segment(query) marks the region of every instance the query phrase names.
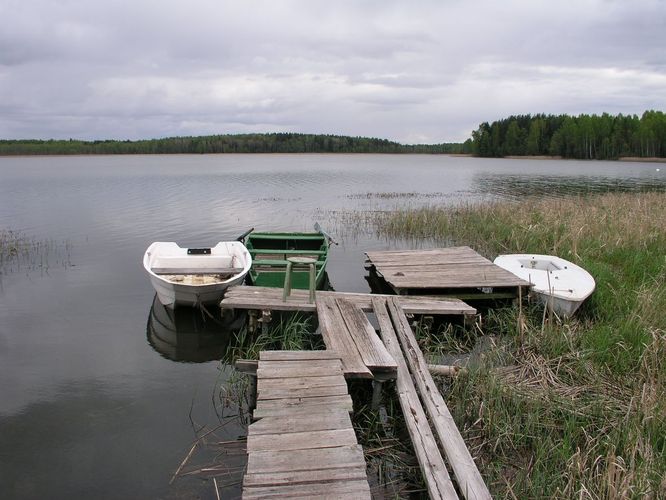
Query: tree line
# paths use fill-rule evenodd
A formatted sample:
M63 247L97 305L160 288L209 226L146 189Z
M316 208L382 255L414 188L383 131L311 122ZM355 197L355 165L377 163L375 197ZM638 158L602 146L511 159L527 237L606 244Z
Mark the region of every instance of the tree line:
M133 141L105 140L88 141L76 140L0 140L0 155L73 155L104 154L199 154L222 153L408 153L440 154L470 152L464 150L464 145L459 143L446 143L430 145L405 145L384 139L361 137L290 133L269 133L267 134L235 134L187 137L176 137Z
M491 124L484 122L472 134L471 150L474 154L484 157L494 157L536 155L549 155L567 158L608 160L623 157L666 157L666 114L660 111L645 111L640 118L636 115L592 115L582 114L577 116L561 115L519 115L496 121Z

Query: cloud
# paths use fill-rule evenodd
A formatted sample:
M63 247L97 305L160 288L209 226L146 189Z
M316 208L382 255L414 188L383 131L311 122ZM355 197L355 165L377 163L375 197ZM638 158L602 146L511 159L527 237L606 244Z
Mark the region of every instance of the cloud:
M6 0L0 6L3 29L0 34L0 138L135 138L254 131L292 131L378 136L406 142L464 140L479 123L518 113L640 112L649 108L664 108L666 64L666 8L661 0L626 2L602 0L540 1L441 1L294 2L194 0L190 2L146 0L59 0Z

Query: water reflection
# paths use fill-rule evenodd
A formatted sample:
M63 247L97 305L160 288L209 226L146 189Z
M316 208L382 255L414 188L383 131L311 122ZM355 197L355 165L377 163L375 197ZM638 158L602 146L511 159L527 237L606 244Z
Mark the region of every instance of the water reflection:
M513 199L521 199L528 196L539 196L556 197L611 192L627 192L666 191L666 178L652 177L609 177L582 175L573 176L551 175L543 175L539 176L516 174L512 175L504 173L500 175L486 172L481 172L473 176L472 183L472 192L480 194Z
M148 343L163 357L172 361L183 362L199 363L222 359L232 337L233 331L241 327L243 323L244 317L230 318L224 321L207 316L204 311L194 308L178 308L174 310L164 307L155 295L150 311L146 331Z

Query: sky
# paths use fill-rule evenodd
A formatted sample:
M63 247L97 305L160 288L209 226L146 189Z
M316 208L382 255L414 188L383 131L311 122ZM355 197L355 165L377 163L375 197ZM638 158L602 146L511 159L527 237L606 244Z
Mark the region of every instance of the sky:
M641 113L649 109L666 110L666 0L400 0L270 0L0 0L0 139L135 139L252 132L303 132L386 138L404 143L464 142L479 125L515 114Z

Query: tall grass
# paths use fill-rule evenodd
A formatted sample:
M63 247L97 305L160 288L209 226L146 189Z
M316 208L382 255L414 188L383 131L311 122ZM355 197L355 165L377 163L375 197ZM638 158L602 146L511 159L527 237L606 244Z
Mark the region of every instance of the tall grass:
M246 325L235 333L232 341L223 360L223 364L232 364L238 359L258 359L260 351L267 350L315 350L324 348L322 337L315 334L315 326L312 314L298 313L274 313L273 319L265 327L251 333Z
M530 308L520 319L514 307L489 313L483 330L493 341L477 366L452 382L447 402L496 496L582 498L666 497L666 296L666 193L642 193L463 205L454 208L434 207L375 214L371 224L377 236L470 246L491 259L501 253L542 253L559 255L588 269L597 281L597 290L571 321L543 323L539 308ZM436 342L422 340L422 345L437 351Z

